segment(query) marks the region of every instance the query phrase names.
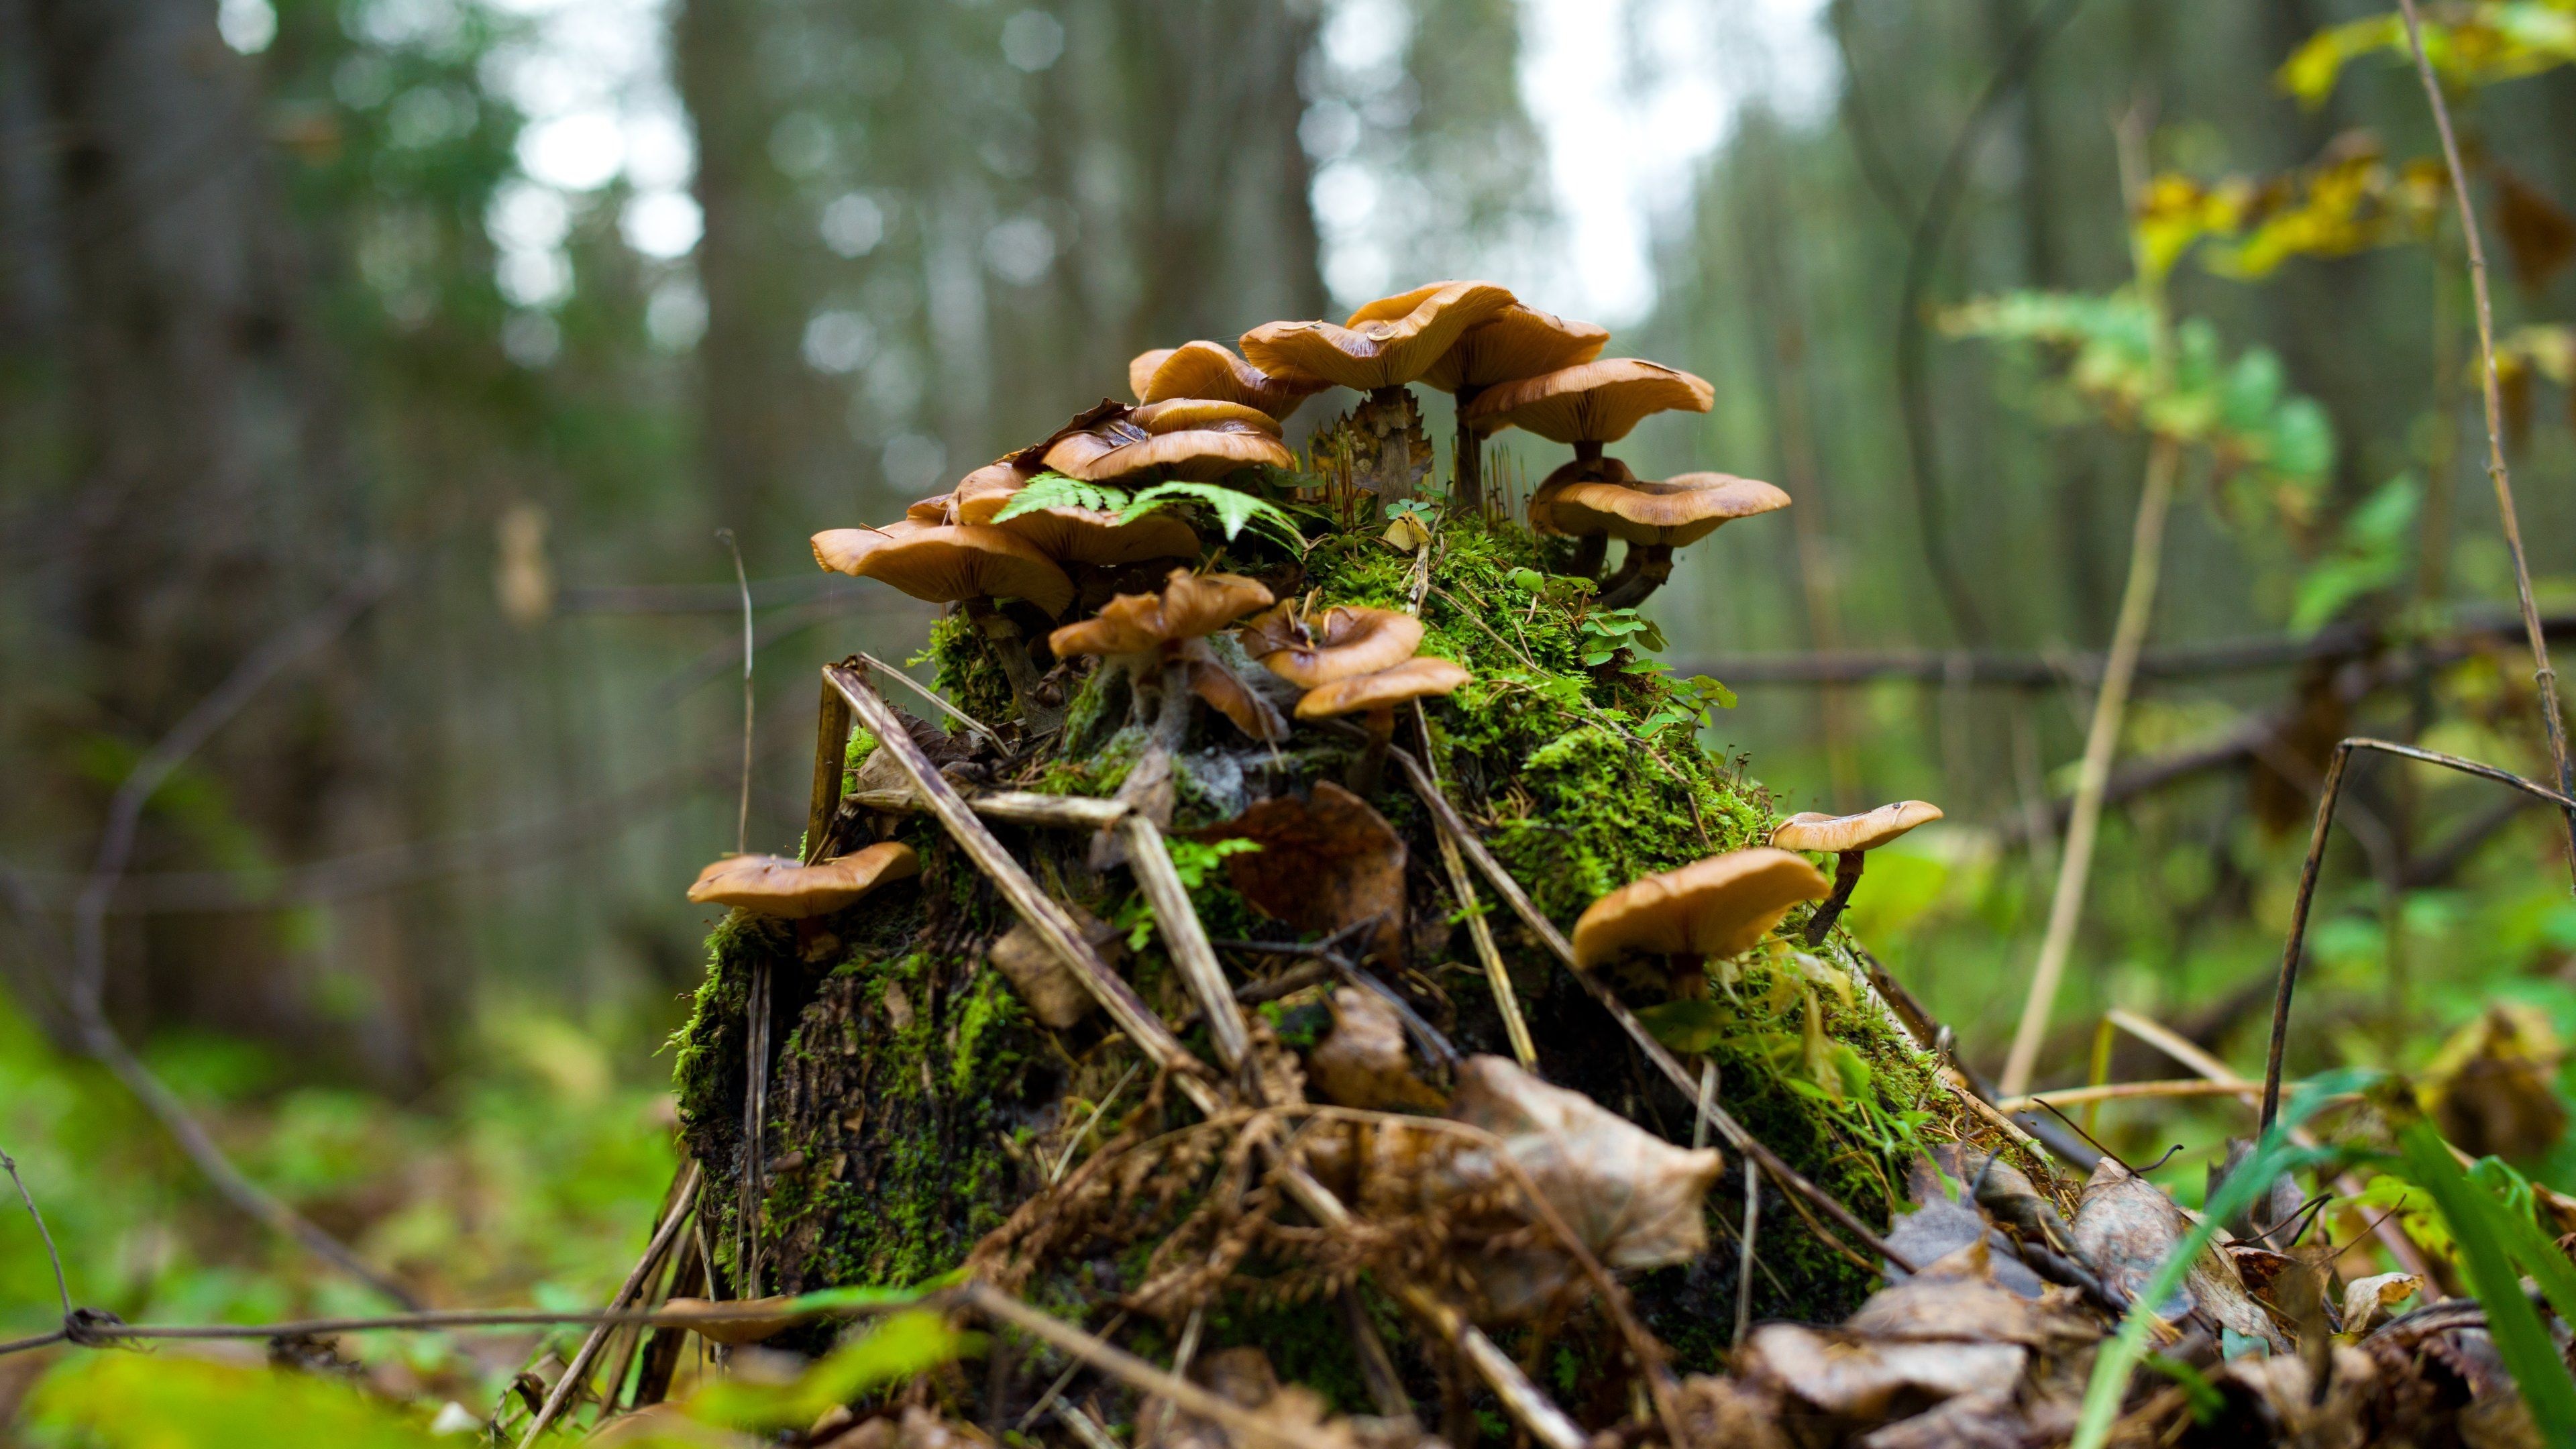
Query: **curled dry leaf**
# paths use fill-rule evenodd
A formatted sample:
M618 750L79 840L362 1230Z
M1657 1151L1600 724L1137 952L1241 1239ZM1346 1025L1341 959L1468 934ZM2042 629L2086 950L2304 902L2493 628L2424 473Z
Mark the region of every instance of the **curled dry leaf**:
M2162 1190L2106 1156L2086 1183L2071 1234L2074 1247L2107 1287L2135 1300L2189 1227L2181 1208ZM2197 1310L2219 1327L2264 1340L2274 1351L2286 1351L2291 1345L2261 1306L2254 1302L2232 1265L2212 1246L2197 1259L2171 1301L2151 1307L2170 1320Z
M2381 1365L2369 1354L2350 1346L2335 1346L2322 1394L2317 1385L2318 1366L2295 1355L2244 1356L2226 1361L2216 1372L2222 1392L2234 1391L2258 1405L2266 1428L2282 1442L2317 1449L2356 1449L2382 1442L2375 1405L2383 1390Z
M1008 979L1038 1021L1060 1031L1076 1023L1096 1007L1096 999L1026 923L1018 923L997 938L987 952L988 959ZM1114 968L1124 953L1119 931L1069 900L1063 903L1095 950Z
M2403 1272L2391 1272L2362 1278L2347 1284L2343 1297L2341 1318L2344 1334L2356 1337L2367 1334L2386 1318L2395 1305L2423 1289L2423 1280L2416 1275Z
M1377 923L1367 955L1395 959L1400 952L1405 920L1405 845L1380 814L1359 797L1330 782L1318 782L1308 800L1280 797L1258 803L1237 817L1191 834L1195 840L1249 839L1262 848L1226 857L1229 883L1259 911L1318 938L1373 918Z
M1461 1065L1448 1116L1491 1133L1577 1237L1609 1269L1641 1269L1689 1261L1707 1251L1704 1194L1724 1168L1717 1149L1684 1149L1664 1141L1578 1093L1550 1086L1503 1058L1478 1055ZM1531 1311L1570 1282L1575 1268L1560 1251L1537 1248L1525 1253L1490 1255L1479 1265L1479 1280L1494 1311L1507 1318ZM1508 1176L1480 1145L1457 1152L1447 1171L1462 1192L1510 1187Z
M2068 1307L2065 1297L2023 1296L1999 1282L1994 1271L1998 1264L1985 1241L1974 1241L1924 1266L1922 1271L1875 1293L1844 1323L1844 1329L1875 1341L1904 1342L1942 1341L2012 1343L2034 1348L2061 1348L2099 1338L2099 1330L2088 1318Z
M1840 1419L1876 1423L1907 1404L1981 1392L2010 1393L2022 1373L2029 1351L2016 1344L1959 1342L1870 1342L1793 1324L1773 1323L1755 1329L1744 1350L1747 1377L1758 1383L1770 1383L1815 1409Z
M1369 1109L1438 1108L1444 1103L1440 1094L1410 1074L1403 1023L1393 1007L1374 992L1344 986L1333 993L1332 1003L1335 1025L1327 1037L1312 1050L1308 1060L1311 1080L1325 1100L1344 1106Z
M1220 712L1247 737L1271 743L1288 737L1290 726L1285 716L1199 638L1186 643L1182 650L1190 691L1203 702Z

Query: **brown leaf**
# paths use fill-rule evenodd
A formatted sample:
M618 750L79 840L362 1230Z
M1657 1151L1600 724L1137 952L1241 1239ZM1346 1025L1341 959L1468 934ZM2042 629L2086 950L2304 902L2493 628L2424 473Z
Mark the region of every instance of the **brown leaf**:
M688 1325L690 1331L710 1342L727 1345L759 1344L810 1316L786 1309L795 1299L786 1297L718 1302L699 1298L673 1297L663 1305L671 1313L723 1312L729 1315L751 1314L755 1317L729 1317L722 1320Z
M1221 713L1245 735L1255 740L1274 741L1287 737L1290 727L1282 713L1209 649L1203 640L1191 640L1184 652L1189 688L1196 697Z
M1088 989L1026 923L1018 923L995 940L987 950L987 959L1009 980L1037 1021L1059 1031L1074 1025L1098 1005ZM1065 901L1064 907L1105 962L1114 967L1125 952L1117 930L1074 903Z
M1692 1375L1684 1379L1675 1397L1682 1435L1682 1449L1790 1449L1790 1442L1780 1427L1781 1411L1775 1394L1732 1379L1706 1375Z
M1758 1384L1771 1383L1818 1409L1843 1419L1872 1423L1885 1419L1902 1401L1941 1400L1981 1391L2009 1393L2021 1376L2029 1351L2019 1345L1999 1343L1885 1343L1851 1340L1795 1324L1773 1323L1755 1329L1743 1350L1744 1376Z
M1689 1261L1707 1251L1702 1199L1725 1165L1716 1149L1690 1150L1670 1144L1576 1092L1550 1086L1503 1058L1479 1054L1461 1065L1448 1116L1490 1132L1577 1237L1609 1269L1639 1269ZM1533 1309L1570 1280L1571 1267L1560 1252L1543 1249L1524 1254L1488 1256L1478 1274L1494 1310L1507 1318ZM1501 1186L1511 1180L1480 1146L1456 1153L1449 1169L1456 1187L1467 1192Z
M2317 1393L2314 1368L2297 1355L2246 1356L2226 1361L2216 1372L2221 1385L2238 1387L2262 1405L2275 1443L2299 1445L2304 1449L2359 1449L2378 1440L2370 1412L2378 1395L2381 1368L2371 1356L2350 1346L2333 1349L2330 1381L2323 1394Z
M2162 1190L2106 1156L2086 1184L2071 1234L2074 1247L2107 1286L2135 1299L2189 1227L2180 1207ZM2172 1300L2152 1307L2169 1319L2197 1309L2218 1326L2261 1339L2278 1352L2291 1346L2261 1307L2253 1301L2232 1266L2212 1246L2195 1261Z
M1245 1345L1200 1354L1187 1375L1195 1382L1277 1427L1282 1438L1234 1433L1216 1424L1167 1408L1147 1414L1139 1442L1146 1449L1277 1449L1280 1443L1305 1443L1327 1449L1439 1449L1411 1418L1330 1417L1330 1405L1318 1392L1302 1384L1281 1384L1261 1347Z
M2355 1280L2346 1286L2342 1306L2342 1326L2345 1334L2357 1337L2367 1333L2386 1317L2395 1304L2423 1289L2423 1280L2416 1275L2403 1272L2389 1272Z
M1945 1341L2019 1344L2030 1347L2055 1347L2096 1339L2100 1332L2088 1320L2064 1307L2062 1302L2026 1298L1997 1283L1990 1247L1980 1239L1924 1266L1922 1271L1871 1296L1843 1325L1845 1330L1876 1341L1897 1342Z
M2527 292L2538 292L2576 256L2576 222L2549 195L2498 165L2492 169L2498 193L2497 221L2519 284Z
M1392 1006L1374 992L1344 986L1333 993L1334 1029L1309 1055L1310 1078L1326 1100L1343 1106L1372 1109L1437 1108L1444 1104L1440 1094L1409 1074L1404 1024Z
M1250 839L1263 848L1226 857L1229 881L1256 909L1313 936L1323 936L1374 917L1378 923L1366 955L1395 960L1400 956L1405 920L1405 844L1368 803L1331 782L1320 782L1306 801L1286 796L1263 801L1233 819L1192 833L1195 840Z

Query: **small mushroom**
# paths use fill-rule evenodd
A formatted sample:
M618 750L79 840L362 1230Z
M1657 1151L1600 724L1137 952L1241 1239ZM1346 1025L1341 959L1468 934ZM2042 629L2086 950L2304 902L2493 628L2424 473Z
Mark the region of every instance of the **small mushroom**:
M1303 373L1367 393L1400 387L1428 373L1467 329L1493 319L1516 301L1507 289L1483 282L1456 281L1435 283L1365 305L1344 326L1318 320L1271 322L1244 334L1240 340L1243 356L1262 371Z
M1177 348L1152 350L1137 356L1129 365L1130 388L1141 404L1177 398L1219 399L1256 407L1275 419L1284 420L1309 397L1331 385L1322 378L1293 369L1266 370L1256 367L1219 343L1197 339Z
M990 524L1016 494L1043 469L1043 464L1015 462L1016 455L978 468L961 479L952 495L956 523Z
M1255 580L1232 574L1200 575L1176 568L1158 594L1119 594L1092 618L1057 628L1047 642L1059 658L1093 654L1127 673L1133 686L1131 718L1143 719L1149 686L1158 696L1145 751L1120 788L1119 797L1165 825L1174 802L1172 760L1186 738L1190 697L1208 698L1240 725L1247 716L1267 729L1263 703L1247 689L1227 690L1224 682L1200 676L1232 673L1201 641L1239 618L1274 602L1269 588ZM1271 738L1285 730L1268 732L1247 728L1257 738Z
M1788 507L1792 499L1775 485L1719 473L1689 473L1661 482L1585 482L1566 485L1550 496L1547 510L1552 526L1569 533L1602 535L1627 541L1630 551L1620 570L1605 581L1598 595L1602 607L1627 609L1645 600L1671 576L1673 550L1704 538L1728 521Z
M1466 418L1482 432L1513 425L1576 448L1578 459L1599 457L1604 444L1622 439L1642 418L1664 410L1707 412L1713 404L1713 387L1693 374L1639 359L1600 359L1491 387L1464 410Z
M1637 481L1627 465L1613 457L1574 458L1550 473L1532 492L1524 508L1530 528L1541 535L1572 536L1580 541L1568 568L1571 574L1597 579L1605 562L1610 535L1596 523L1588 528L1561 526L1554 513L1554 500L1572 486L1586 482L1633 483Z
M1383 670L1333 679L1309 691L1299 702L1294 713L1300 720L1362 714L1368 734L1368 746L1352 767L1346 783L1352 792L1365 797L1375 792L1394 729L1394 707L1409 700L1450 694L1473 677L1468 671L1454 662L1434 656L1414 656Z
M1769 843L1783 850L1833 853L1838 858L1832 893L1812 915L1805 928L1804 939L1810 947L1821 943L1845 908L1863 871L1865 853L1893 841L1919 826L1943 818L1943 811L1927 801L1907 800L1884 805L1863 813L1838 817L1809 811L1789 817L1773 830Z
M1247 430L1278 437L1281 430L1278 420L1260 409L1234 401L1210 398L1177 397L1140 405L1129 414L1129 420L1152 436L1195 429Z
M1712 856L1668 872L1645 876L1600 898L1579 917L1572 939L1578 963L1589 969L1632 952L1662 957L1673 994L1691 998L1705 993L1706 978L1698 963L1704 958L1736 956L1754 947L1798 902L1826 895L1827 879L1802 857L1774 847L1753 847Z
M1194 558L1200 550L1199 536L1183 519L1169 512L1154 511L1122 524L1115 512L1069 507L1035 509L992 525L1021 538L1061 564L1094 567L1113 567L1166 558Z
M881 842L864 849L809 865L785 857L751 854L725 856L707 866L688 890L688 900L703 904L718 904L780 919L802 920L842 910L886 883L916 876L921 868L914 848L899 842Z
M1248 654L1278 676L1302 689L1314 689L1335 680L1391 668L1414 656L1424 633L1420 618L1394 610L1348 605L1331 606L1319 620L1300 616L1293 602L1284 602L1247 622L1236 634Z
M1155 434L1129 417L1121 417L1053 442L1043 457L1047 467L1083 482L1118 482L1150 473L1175 480L1214 481L1247 466L1293 467L1295 460L1274 432L1235 420Z
M907 520L880 530L833 530L814 536L813 545L818 562L828 569L880 580L915 598L940 603L999 598L1024 598L1047 614L1061 614L1076 594L1072 581L1058 565L1029 543L999 528L981 525L919 525ZM850 539L853 534L876 534L876 539Z

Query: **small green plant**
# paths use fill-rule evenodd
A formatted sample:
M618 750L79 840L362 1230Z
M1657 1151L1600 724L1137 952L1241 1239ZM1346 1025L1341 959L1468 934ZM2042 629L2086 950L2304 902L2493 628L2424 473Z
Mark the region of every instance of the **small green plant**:
M1209 875L1226 857L1261 850L1260 842L1239 838L1203 842L1166 837L1165 849L1185 890L1200 890ZM1124 932L1129 950L1140 950L1149 944L1157 920L1150 904L1140 893L1122 905L1111 923Z
M1248 525L1302 555L1307 545L1304 535L1284 509L1258 495L1212 482L1172 481L1155 484L1135 494L1107 485L1084 482L1050 471L1033 477L994 517L997 523L1049 508L1075 508L1115 514L1119 523L1129 523L1162 506L1201 505L1213 514L1225 538L1232 541Z

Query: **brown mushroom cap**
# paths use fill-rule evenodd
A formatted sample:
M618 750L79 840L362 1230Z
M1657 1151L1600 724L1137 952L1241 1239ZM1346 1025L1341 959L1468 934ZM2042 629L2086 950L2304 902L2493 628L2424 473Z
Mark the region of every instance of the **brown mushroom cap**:
M1787 493L1768 483L1716 473L1694 473L1666 481L1626 484L1595 482L1568 484L1549 496L1546 512L1551 529L1571 535L1605 534L1634 544L1684 546L1702 539L1730 520L1785 508L1792 502Z
M1142 404L1178 398L1203 398L1230 401L1254 407L1276 419L1285 419L1309 397L1331 385L1325 379L1295 370L1269 371L1256 367L1221 344L1198 339L1175 349L1158 349L1138 355L1129 365L1130 390Z
M1182 518L1170 512L1152 511L1121 525L1115 512L1069 507L1035 509L993 525L1030 543L1048 557L1066 565L1117 566L1161 558L1195 558L1201 545L1197 534Z
M1710 857L1669 872L1646 876L1599 899L1579 917L1573 937L1577 960L1587 967L1607 962L1625 951L1721 957L1737 955L1755 945L1800 901L1824 898L1830 890L1826 877L1802 857L1780 848L1754 847Z
M1214 633L1240 616L1273 603L1271 591L1258 581L1235 574L1196 575L1185 569L1175 569L1160 594L1118 594L1093 617L1055 629L1048 639L1055 656L1136 654Z
M869 555L938 525L908 517L880 528L865 527L824 530L810 537L810 546L817 565L826 570L861 576L863 562Z
M1592 323L1571 322L1554 315L1513 304L1489 321L1467 330L1422 376L1425 384L1454 394L1464 388L1480 389L1574 366L1596 359L1610 337L1608 330Z
M1943 818L1941 809L1927 801L1907 800L1883 805L1867 812L1842 816L1807 811L1790 817L1774 829L1769 843L1785 850L1836 853L1871 850L1891 842L1923 824Z
M1335 605L1318 620L1300 621L1294 615L1294 603L1285 603L1249 621L1237 636L1248 654L1281 678L1303 689L1314 689L1338 679L1386 670L1414 656L1424 634L1420 618L1397 611L1361 606Z
M1633 484L1637 481L1626 465L1618 459L1604 456L1590 459L1576 458L1555 469L1533 490L1525 509L1527 519L1535 533L1573 536L1577 531L1558 526L1553 515L1554 500L1575 484L1594 482Z
M1170 398L1139 406L1129 414L1129 419L1149 435L1160 435L1192 429L1209 428L1224 431L1236 430L1227 424L1276 437L1281 432L1278 420L1260 409L1244 404L1220 399L1198 398Z
M1246 466L1294 467L1295 458L1274 435L1236 423L1150 435L1123 420L1116 428L1074 434L1056 443L1045 456L1046 466L1084 482L1114 482L1152 471L1181 480L1213 481Z
M1471 426L1484 433L1515 425L1559 443L1610 442L1624 437L1642 417L1664 410L1708 411L1713 404L1713 387L1694 375L1640 359L1618 358L1598 360L1495 386L1476 398L1463 414Z
M972 471L961 480L950 497L954 500L955 522L969 524L988 524L1039 471L1037 467L1023 468L1008 457Z
M782 857L750 854L726 856L705 867L687 892L690 902L720 904L782 919L799 919L830 913L850 905L885 883L918 875L921 866L911 845L890 841L810 865Z
M1480 281L1436 283L1363 308L1346 327L1320 321L1284 321L1265 324L1240 338L1243 355L1264 372L1296 371L1364 391L1408 383L1428 372L1468 328L1493 319L1515 301L1509 290ZM1379 316L1399 303L1408 304L1400 314Z
M1294 710L1299 719L1317 719L1380 709L1417 698L1448 695L1473 678L1469 671L1451 661L1433 656L1415 656L1384 670L1332 680L1307 692Z
M881 530L836 530L814 536L817 561L839 572L878 579L915 598L942 603L984 597L1027 599L1049 615L1061 613L1075 598L1074 583L1057 564L1032 545L1005 530L987 525L928 526L900 524Z
M906 521L930 525L940 525L962 521L956 514L957 494L953 492L918 500L907 506Z

